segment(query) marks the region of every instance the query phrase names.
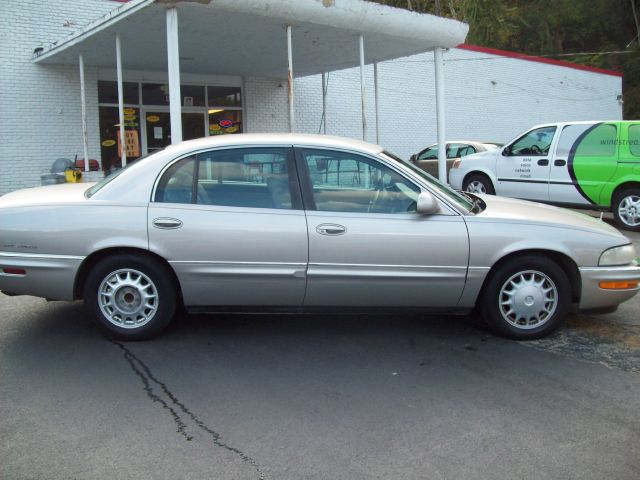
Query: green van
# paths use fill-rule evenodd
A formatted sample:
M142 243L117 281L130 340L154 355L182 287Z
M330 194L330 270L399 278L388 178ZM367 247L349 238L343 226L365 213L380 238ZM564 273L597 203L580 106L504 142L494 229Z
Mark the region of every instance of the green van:
M619 226L627 230L640 231L640 121L591 121L587 122L569 122L541 125L535 127L514 139L499 150L466 156L453 166L449 177L452 187L476 193L488 193L539 201L570 207L612 211Z

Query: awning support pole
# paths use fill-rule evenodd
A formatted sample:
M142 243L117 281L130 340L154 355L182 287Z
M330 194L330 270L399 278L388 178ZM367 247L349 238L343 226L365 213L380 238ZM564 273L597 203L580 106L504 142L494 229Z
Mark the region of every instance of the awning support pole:
M326 80L327 76L323 71L322 76L322 115L323 123L322 121L323 129L323 135L327 133L326 129L327 111L326 104L327 84Z
M441 182L448 184L446 172L446 144L445 121L445 102L443 52L442 48L434 48L434 55L435 82L436 96L437 137L438 149L438 177Z
M361 94L361 101L362 123L362 128L363 132L362 136L363 140L366 140L366 117L365 104L366 94L365 90L364 67L365 63L364 56L364 39L363 35L359 35L359 45L360 67Z
M120 34L116 33L115 41L116 43L116 57L117 77L118 99L120 140L121 150L121 167L126 167L126 138L125 134L124 111L123 86L122 61L121 50L121 43Z
M375 122L376 140L376 144L380 144L379 118L379 94L378 71L378 64L377 62L373 64L374 70L374 86L375 108Z
M294 106L294 96L293 75L292 52L292 30L291 25L287 25L286 29L287 43L288 65L287 82L289 117L289 130L292 134L295 129Z
M81 106L82 128L83 142L84 168L85 172L89 172L88 144L87 122L86 107L85 77L83 53L79 53L79 68L80 80Z
M178 13L176 7L167 8L166 15L167 40L168 79L169 87L170 120L171 136L171 144L176 144L182 142L181 94L180 89L180 73L178 31Z

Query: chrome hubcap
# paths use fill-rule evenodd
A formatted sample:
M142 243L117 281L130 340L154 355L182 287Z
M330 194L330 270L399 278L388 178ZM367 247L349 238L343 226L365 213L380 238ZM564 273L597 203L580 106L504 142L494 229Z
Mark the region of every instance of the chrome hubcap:
M539 327L549 320L557 308L558 296L557 288L551 278L539 271L528 270L514 274L504 283L499 293L499 305L502 316L509 324L520 329L530 329Z
M131 269L120 269L107 275L100 285L98 292L98 301L100 309L109 322L121 328L138 328L149 322L157 312L158 306L158 295L156 287L149 277L141 272Z
M466 191L470 193L480 194L484 194L486 193L486 189L483 183L479 181L475 180L469 183L467 187Z
M618 209L618 214L620 218L626 225L635 227L640 225L640 196L634 195L629 195L620 202Z

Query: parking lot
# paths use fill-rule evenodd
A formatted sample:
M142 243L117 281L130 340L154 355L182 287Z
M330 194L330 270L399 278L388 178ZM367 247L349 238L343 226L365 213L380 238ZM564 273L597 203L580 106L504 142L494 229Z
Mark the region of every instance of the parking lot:
M576 315L552 338L527 343L504 340L491 335L477 317L387 316L253 315L181 316L163 337L149 342L121 343L107 339L91 324L81 303L47 302L39 298L0 296L0 477L10 479L35 478L62 479L121 478L193 479L408 478L513 478L638 479L640 470L640 298L624 303L616 313L600 316ZM640 252L640 234L630 235Z

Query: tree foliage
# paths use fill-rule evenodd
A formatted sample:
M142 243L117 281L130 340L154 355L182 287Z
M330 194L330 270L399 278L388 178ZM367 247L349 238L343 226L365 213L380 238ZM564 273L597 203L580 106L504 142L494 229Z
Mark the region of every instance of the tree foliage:
M640 13L640 0L375 0L379 3L426 13L436 13L467 22L471 27L466 43L515 51L533 55L544 55L586 65L617 70L624 72L623 94L625 118L640 119L640 43L637 18Z

